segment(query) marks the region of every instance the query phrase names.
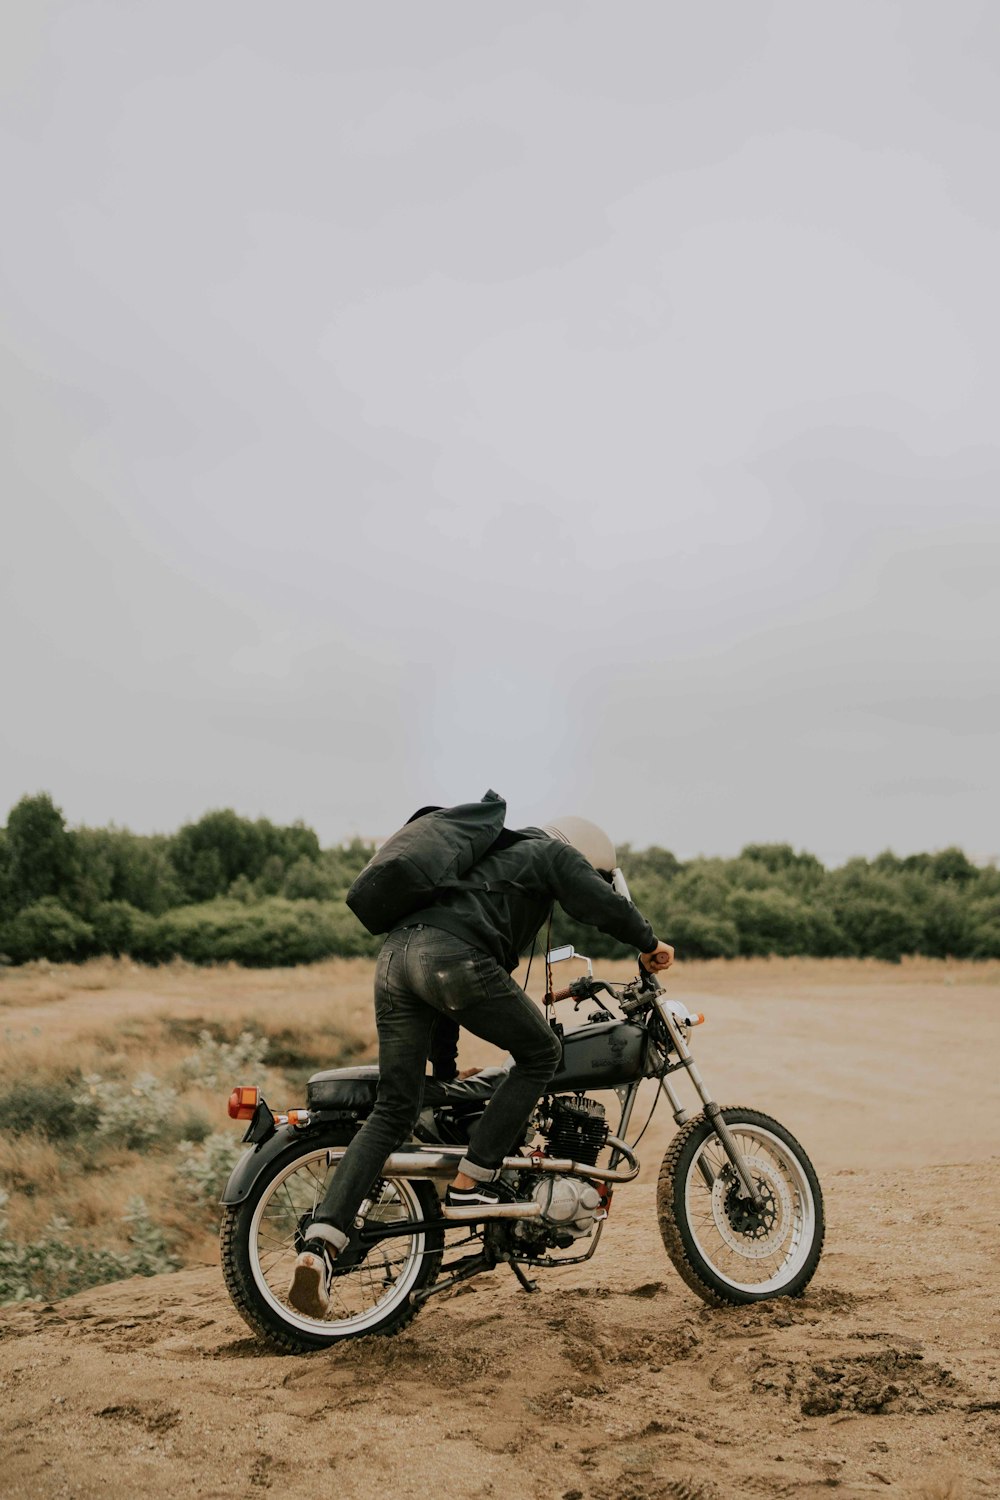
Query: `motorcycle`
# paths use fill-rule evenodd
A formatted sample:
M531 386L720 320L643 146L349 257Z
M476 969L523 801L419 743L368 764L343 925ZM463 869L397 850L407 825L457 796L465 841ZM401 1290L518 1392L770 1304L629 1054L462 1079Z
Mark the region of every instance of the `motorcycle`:
M657 1082L652 1111L666 1097L678 1129L659 1170L655 1208L665 1251L686 1285L711 1306L740 1305L803 1293L817 1269L825 1234L821 1187L805 1150L781 1123L751 1108L721 1107L712 1100L691 1051L691 1032L704 1018L666 994L655 977L644 970L624 984L594 978L592 962L566 947L548 953L547 1003L593 1004L584 1024L568 1028L551 1021L562 1042L562 1064L532 1116L518 1152L504 1160L502 1175L520 1202L466 1210L468 1222L443 1217L440 1194L453 1177L474 1125L506 1071L495 1067L451 1084L428 1079L414 1140L391 1155L353 1222L348 1245L337 1256L330 1309L322 1319L305 1316L289 1305L286 1293L305 1230L347 1145L374 1105L378 1079L376 1066L320 1071L308 1081L306 1107L275 1115L255 1087L237 1086L230 1097L229 1114L250 1122L244 1139L250 1147L232 1173L222 1198L221 1257L224 1279L234 1305L251 1329L282 1350L304 1353L362 1336L397 1333L435 1295L505 1263L528 1292L537 1286L528 1273L591 1260L602 1238L615 1188L638 1177L640 1160L626 1139L642 1081ZM553 995L550 967L573 958L584 959L587 973ZM695 1114L685 1108L674 1086L674 1075L685 1072L702 1106ZM620 1116L612 1133L600 1092L615 1095Z

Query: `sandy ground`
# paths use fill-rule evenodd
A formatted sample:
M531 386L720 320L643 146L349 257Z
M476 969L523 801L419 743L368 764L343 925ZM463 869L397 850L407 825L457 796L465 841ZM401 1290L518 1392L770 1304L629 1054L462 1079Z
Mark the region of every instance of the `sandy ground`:
M365 1500L390 1488L397 1497L561 1497L566 1500L709 1500L713 1497L882 1494L952 1500L1000 1495L1000 1256L997 1252L1000 1142L1000 975L992 968L785 963L686 967L672 989L709 1017L697 1037L698 1059L719 1101L761 1107L787 1124L810 1150L825 1189L828 1219L827 1250L807 1297L742 1311L710 1311L681 1283L664 1255L655 1221L652 1182L672 1126L655 1120L640 1149L646 1167L639 1183L618 1191L605 1237L592 1263L549 1274L531 1297L503 1270L429 1304L403 1334L300 1359L266 1354L231 1310L215 1266L93 1290L53 1306L32 1304L0 1312L0 1491L12 1497L125 1495L140 1490L232 1497L268 1488ZM44 1008L51 1017L64 1004L98 1007L102 997L75 994ZM26 1025L26 1013L7 1010L5 1024Z

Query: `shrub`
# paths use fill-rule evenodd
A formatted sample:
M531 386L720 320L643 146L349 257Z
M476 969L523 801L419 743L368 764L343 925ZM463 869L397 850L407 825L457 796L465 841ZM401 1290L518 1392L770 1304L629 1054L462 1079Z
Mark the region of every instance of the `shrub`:
M123 1252L88 1248L77 1243L68 1220L54 1217L41 1239L20 1246L6 1238L6 1221L2 1210L9 1196L0 1189L0 1305L36 1298L58 1299L89 1287L137 1275L150 1276L176 1269L181 1262L168 1253L163 1233L152 1221L142 1197L130 1197L123 1221L129 1225L130 1250Z
M12 1082L0 1095L0 1119L5 1130L13 1134L40 1134L51 1140L67 1140L93 1125L96 1111L82 1103L78 1096L79 1082L61 1080L43 1084L26 1080Z
M960 889L949 882L937 884L933 887L929 899L922 905L921 918L924 931L920 946L922 951L932 957L964 957L969 955L973 928L972 911L963 899Z
M260 897L274 896L280 893L285 875L285 866L280 856L273 854L266 859L254 884L255 893Z
M969 935L968 957L978 959L991 959L1000 958L1000 920L985 921L973 927Z
M164 924L169 922L170 912L155 917L142 912L133 923L129 939L129 956L139 962L158 964L174 956L169 944L168 936L169 928L165 929Z
M95 934L92 926L67 910L54 898L46 897L20 911L7 922L0 936L0 946L16 964L36 959L47 959L54 962L78 961L94 951Z
M141 925L149 922L149 917L126 901L102 901L95 907L91 916L91 924L94 935L94 947L96 952L117 957L131 953L136 934Z
M252 905L222 900L177 909L158 919L153 943L158 958L177 956L195 963L234 962L253 967L283 966L311 962L334 955L348 956L369 955L377 951L380 940L370 937L342 904L307 900L295 901L274 897Z
M320 900L332 898L338 894L336 885L330 874L320 862L303 857L294 863L286 873L281 893L290 900L314 899Z
M104 1079L100 1074L85 1075L75 1098L78 1106L91 1112L94 1136L98 1139L135 1149L160 1141L167 1141L176 1137L174 1115L177 1102L177 1092L150 1073L141 1073L129 1084Z
M680 957L695 958L733 958L740 952L740 938L735 924L730 920L697 912L680 910L675 912L666 928L667 938L675 946Z
M816 957L828 957L851 954L851 945L833 913L824 906L812 905L806 909L807 936L805 948L798 950Z
M263 1071L268 1046L267 1039L248 1031L243 1033L232 1043L216 1040L207 1029L199 1033L198 1050L184 1058L182 1069L186 1077L213 1087L242 1075L252 1076Z
M180 1141L199 1143L205 1140L212 1131L212 1124L200 1110L188 1108L176 1117L174 1133Z
M234 1166L247 1149L237 1133L227 1132L212 1132L198 1145L183 1140L178 1149L177 1175L192 1199L203 1207L217 1204Z

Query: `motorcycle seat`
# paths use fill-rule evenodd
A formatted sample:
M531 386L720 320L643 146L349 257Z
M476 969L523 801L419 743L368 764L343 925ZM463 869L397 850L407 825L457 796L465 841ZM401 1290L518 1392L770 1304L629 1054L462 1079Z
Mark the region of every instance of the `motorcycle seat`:
M316 1110L328 1109L369 1111L374 1104L379 1078L379 1068L373 1065L319 1071L309 1079L307 1087L307 1107ZM423 1102L424 1108L458 1107L475 1105L486 1101L493 1095L506 1073L504 1068L492 1066L465 1080L444 1081L430 1078L425 1080Z

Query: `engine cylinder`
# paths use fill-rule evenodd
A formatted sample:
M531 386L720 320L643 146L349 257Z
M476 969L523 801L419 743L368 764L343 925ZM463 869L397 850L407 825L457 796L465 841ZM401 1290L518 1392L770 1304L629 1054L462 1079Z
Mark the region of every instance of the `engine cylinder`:
M599 1102L578 1095L571 1101L559 1097L553 1102L551 1127L546 1136L547 1153L556 1158L568 1158L582 1164L596 1165L599 1154L607 1139L608 1131L604 1108Z

